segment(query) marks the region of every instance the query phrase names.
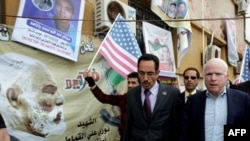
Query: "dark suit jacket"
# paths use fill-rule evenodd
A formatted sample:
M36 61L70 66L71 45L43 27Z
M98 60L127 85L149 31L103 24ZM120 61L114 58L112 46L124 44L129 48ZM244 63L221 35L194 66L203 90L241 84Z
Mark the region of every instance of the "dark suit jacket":
M182 134L180 140L181 141L205 141L205 113L206 95L206 91L202 91L194 95L190 96L185 106L183 123ZM249 128L250 115L249 117L250 100L250 96L246 93L237 90L231 89L227 88L229 89L226 89L227 97L227 103L228 107L227 116L227 125L248 126Z
M180 101L183 107L185 104L185 91L183 92L179 95L180 97ZM196 90L196 93L200 92L202 90Z
M168 85L160 84L156 102L153 112L151 120L148 120L143 109L143 106L141 98L141 86L136 87L128 91L128 111L123 141L176 141L177 137L176 134L176 105L178 97L180 93L179 89Z
M250 95L250 81L247 81L243 82L237 85L232 85L231 83L230 88L241 90L241 91L246 92Z
M178 125L178 131L179 135L177 136L179 136L181 131L183 118L183 113L186 101L185 103L185 91L181 93L180 92L179 99L178 103L179 101L178 106L179 106L177 111L178 113L177 114L179 115L176 117L180 119L177 119L178 123L177 121ZM201 90L196 90L196 93L201 92Z

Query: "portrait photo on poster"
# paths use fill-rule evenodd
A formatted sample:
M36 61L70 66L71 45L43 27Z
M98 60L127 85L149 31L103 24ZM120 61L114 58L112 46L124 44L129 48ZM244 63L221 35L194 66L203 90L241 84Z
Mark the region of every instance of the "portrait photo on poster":
M21 18L17 18L13 32L11 40L17 41L27 45L44 51L73 61L77 61L78 57L78 51L80 47L81 30L82 26L82 20L77 20L82 18L84 14L84 8L85 0L79 0L77 1L71 0L23 0L20 1L18 15Z
M7 126L8 131L14 136L20 138L28 135L32 139L29 141L34 141L34 139L39 139L43 140L47 137L51 135L59 135L63 133L66 129L66 124L64 120L63 108L64 102L64 98L63 94L59 90L58 85L53 75L46 65L39 61L33 58L23 55L15 53L8 53L0 55L0 59L1 73L0 75L1 85L0 97L1 95L0 104L1 107L0 112L4 118ZM10 76L13 79L9 79Z

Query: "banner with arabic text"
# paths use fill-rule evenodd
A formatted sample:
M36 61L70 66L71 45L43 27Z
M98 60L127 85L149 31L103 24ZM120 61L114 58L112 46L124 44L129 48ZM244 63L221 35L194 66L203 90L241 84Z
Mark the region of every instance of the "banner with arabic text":
M45 0L47 1L39 0L21 0L19 6L18 17L15 24L13 31L12 40L19 42L38 49L70 60L77 62L78 58L78 53L80 42L82 25L82 21L76 19L82 19L84 11L85 0Z
M101 42L99 39L89 36L82 35L78 54L79 58L79 62L73 62L58 56L53 55L10 40L0 40L0 83L1 87L0 96L0 113L3 117L7 126L8 133L13 137L15 137L20 141L108 141L119 141L118 127L120 119L119 108L108 104L103 104L96 99L90 91L90 89L83 77L83 71L88 68L93 56ZM120 83L116 86L112 85L109 77L112 70L106 61L99 55L91 68L93 77L99 87L107 94L122 94L127 91L126 80Z

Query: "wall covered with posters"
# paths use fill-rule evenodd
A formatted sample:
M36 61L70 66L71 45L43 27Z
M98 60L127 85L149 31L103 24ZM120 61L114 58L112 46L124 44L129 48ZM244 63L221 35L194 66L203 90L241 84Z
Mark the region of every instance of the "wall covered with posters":
M226 27L225 20L216 20L217 18L225 18L226 13L232 18L238 18L235 20L237 29L236 31L237 37L236 36L238 51L239 53L244 54L244 49L246 46L244 39L244 20L235 14L236 6L233 0L228 1L228 0L215 1L205 0L200 0L196 1L192 0L187 0L189 11L190 18L195 20L191 22L192 32L192 42L186 54L183 58L183 62L181 64L180 68L176 68L176 72L179 76L187 66L193 66L197 68L201 72L201 76L203 77L202 68L202 60L201 56L203 52L203 48L210 42L210 37L213 31L215 32L215 36L216 40L219 40L219 44L222 51L221 57L226 60L227 56L226 52L227 50L226 44L227 46L225 31ZM95 11L95 0L85 0L85 6L83 19L82 34L87 35L94 35L94 17L93 15ZM21 0L11 1L5 0L5 5L6 15L12 15L5 17L5 24L10 25L14 25L16 19L15 14L16 16L18 10L19 4ZM229 66L229 76L231 80L235 79L234 68L231 66ZM177 41L175 33L173 33L173 45L175 49ZM137 0L141 2L150 3L146 0ZM128 0L120 0L125 3L128 3ZM205 30L205 34L203 37L203 27ZM221 8L221 4L222 5L228 8ZM210 20L202 20L203 18L210 19ZM164 0L167 2L172 0ZM198 59L192 59L196 57ZM174 49L175 53L176 55L176 51ZM214 18L215 20L212 20Z
M11 136L15 136L21 141L52 141L56 140L63 141L89 140L94 141L108 141L119 140L118 128L119 120L119 113L117 107L100 103L92 94L83 77L83 71L87 69L101 42L102 41L92 36L81 35L81 44L79 48L78 61L76 62L60 57L20 43L5 39L0 41L0 83L1 87L0 96L0 111L7 125L7 129ZM110 80L109 75L112 71L106 61L100 56L98 56L91 68L96 83L102 88L105 93L110 94L125 93L127 88L125 80L114 87ZM11 36L12 31L9 28L5 35ZM113 117L118 120L109 120Z

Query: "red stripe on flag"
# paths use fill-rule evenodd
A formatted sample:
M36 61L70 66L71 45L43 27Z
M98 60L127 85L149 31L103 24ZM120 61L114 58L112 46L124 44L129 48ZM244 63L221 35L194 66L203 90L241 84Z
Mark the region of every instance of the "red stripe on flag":
M109 34L102 46L100 52L106 59L109 63L111 67L115 70L121 75L126 78L128 73L133 72L131 71L136 71L135 67L136 69L137 64L136 60L131 59L130 56L127 55L125 50L123 50L120 46L115 43L112 42L112 38L111 40Z

